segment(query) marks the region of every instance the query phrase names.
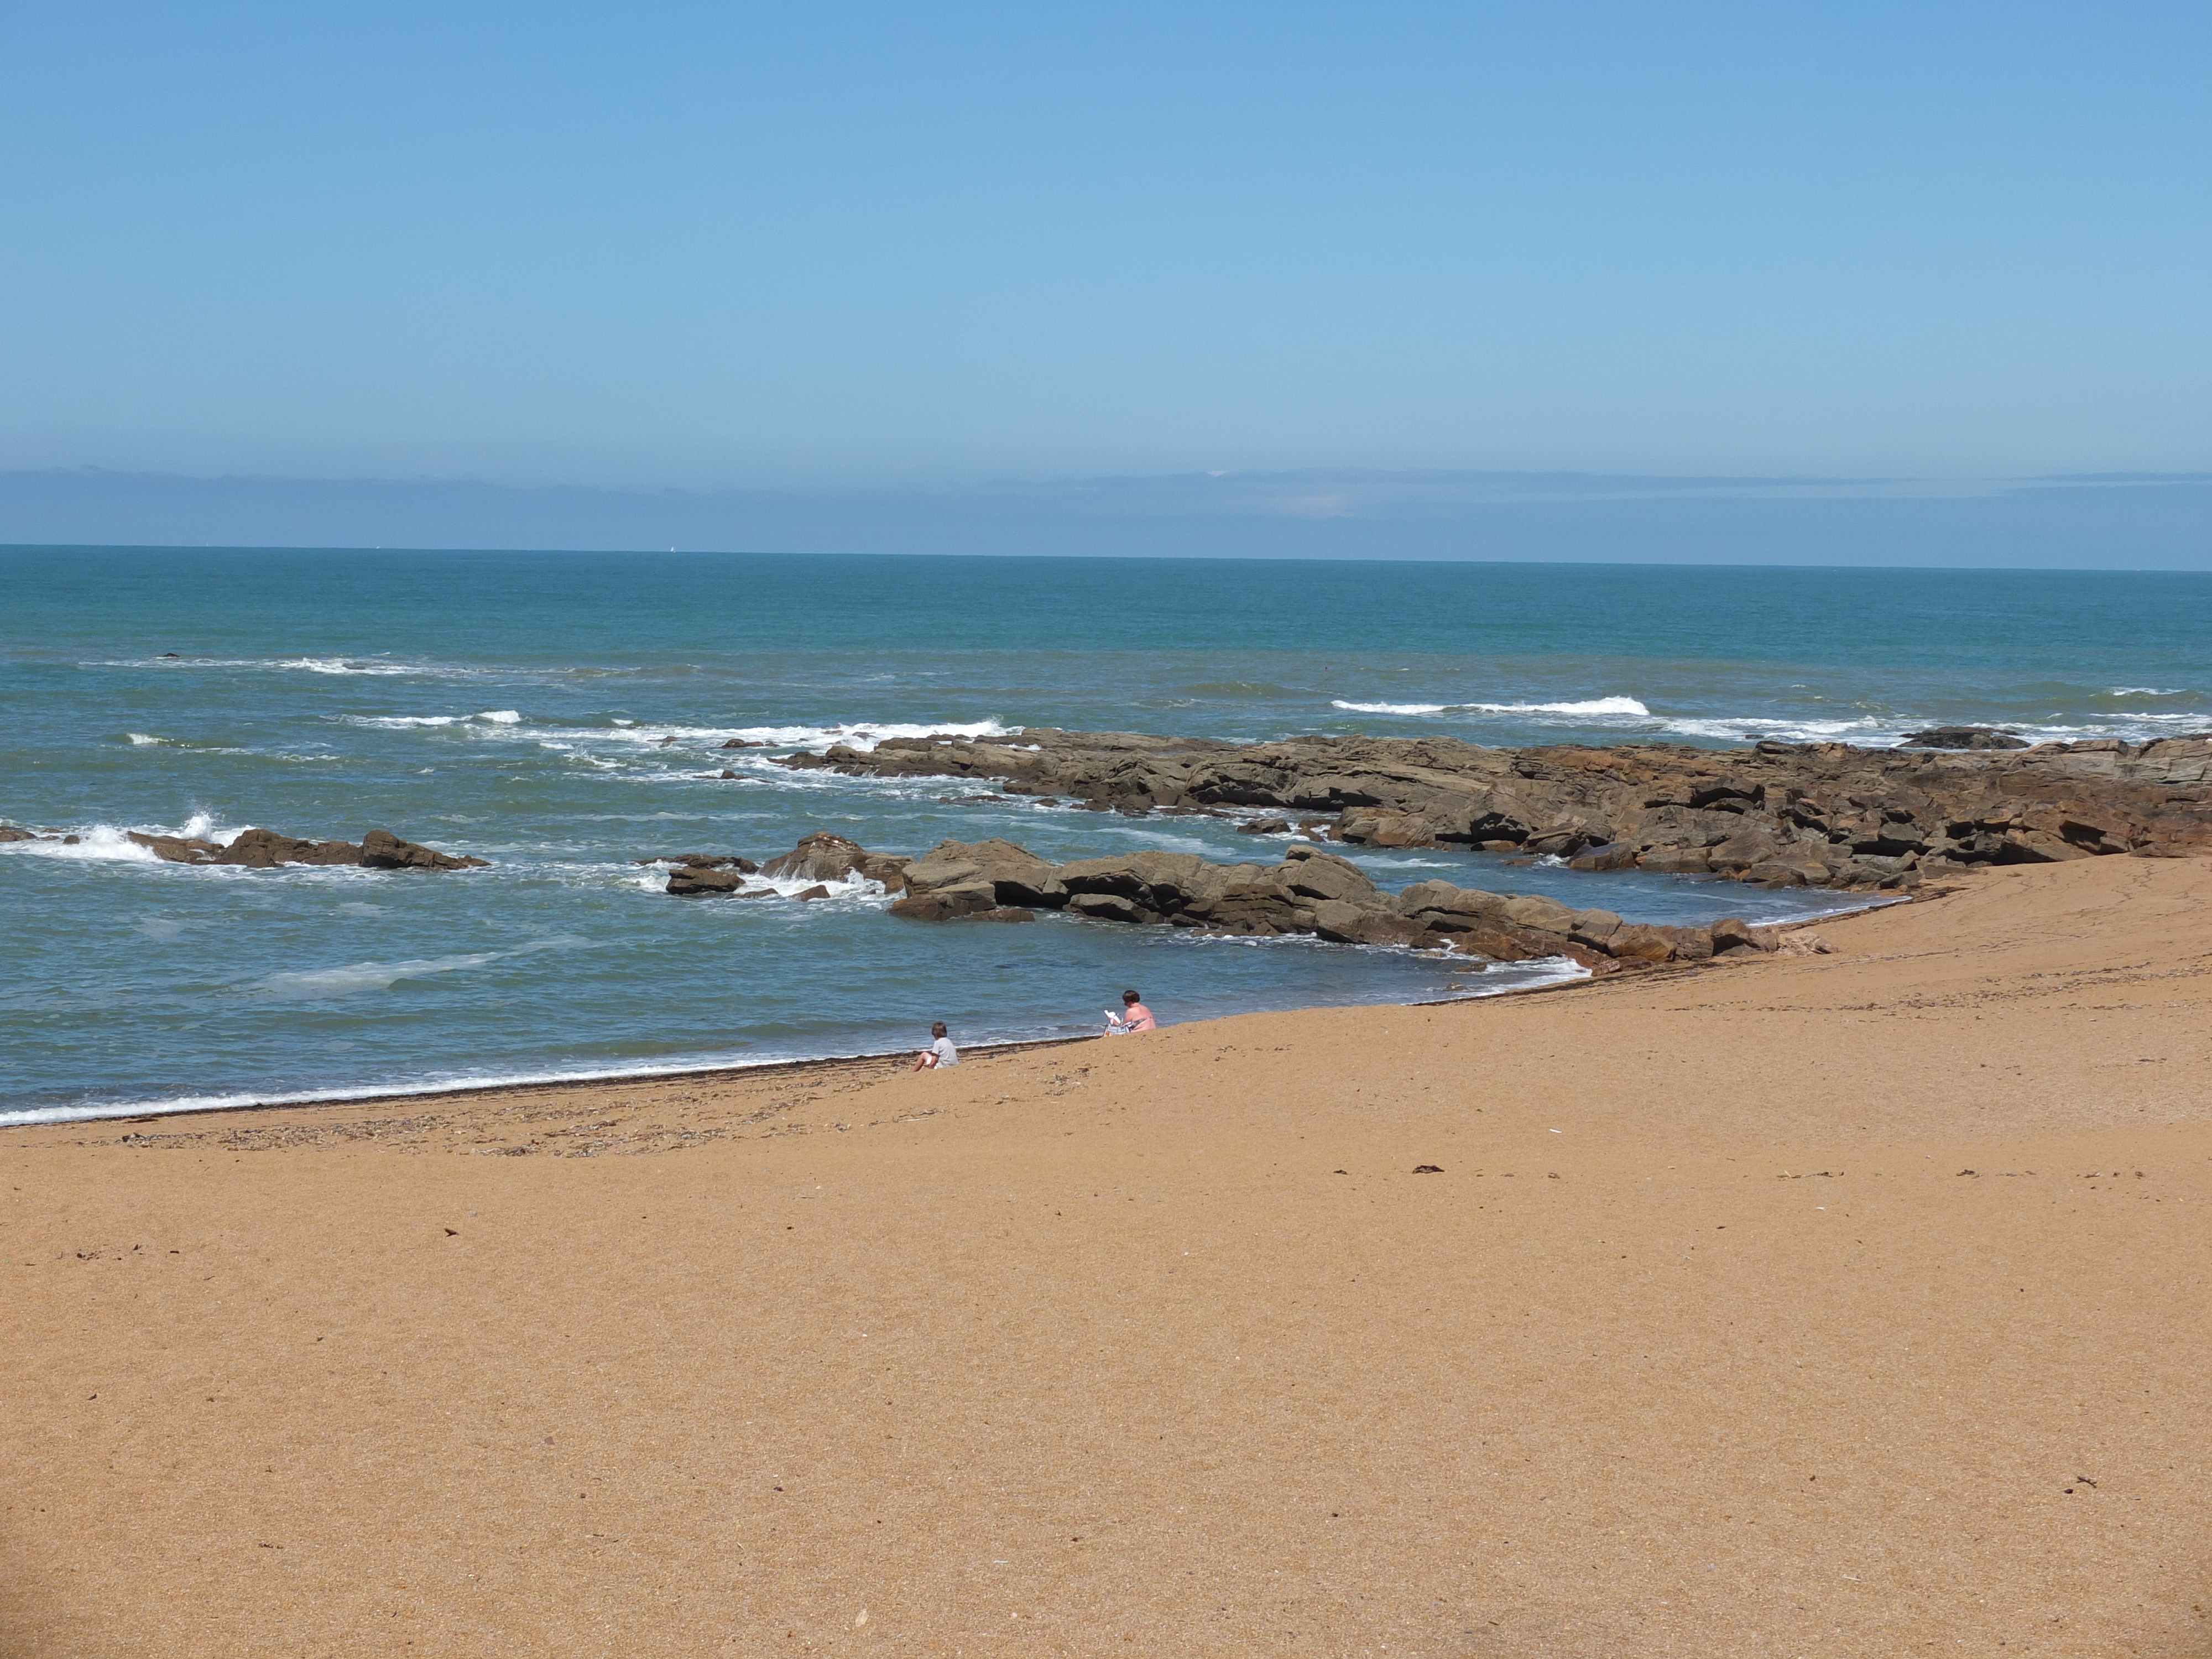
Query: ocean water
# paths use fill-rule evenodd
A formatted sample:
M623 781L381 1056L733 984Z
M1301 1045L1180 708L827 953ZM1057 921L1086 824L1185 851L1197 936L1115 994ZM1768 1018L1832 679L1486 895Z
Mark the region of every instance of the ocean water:
M2004 723L2036 739L2212 730L2212 578L2203 575L1033 559L15 549L0 552L0 818L81 838L0 847L0 1122L526 1078L616 1074L916 1047L938 1018L969 1042L1096 1030L1122 987L1136 986L1170 1023L1230 1012L1480 995L1559 975L1556 965L1492 969L1313 941L1224 942L1055 916L1021 927L902 923L865 886L818 902L671 899L637 860L687 851L773 855L817 828L893 853L1000 834L1056 859L1159 846L1233 860L1279 850L1212 819L1121 817L973 793L948 781L882 781L788 772L728 737L812 747L929 731L1002 732L1035 724L1259 739L1297 732L1448 733L1480 743L1746 742L1753 734L1886 744L1924 722ZM1835 908L1837 897L1638 874L1589 875L1453 852L1353 853L1385 886L1433 877L1607 906L1638 920L1777 919ZM493 863L460 875L163 866L123 838L129 828L227 836L249 825L352 840L375 826Z

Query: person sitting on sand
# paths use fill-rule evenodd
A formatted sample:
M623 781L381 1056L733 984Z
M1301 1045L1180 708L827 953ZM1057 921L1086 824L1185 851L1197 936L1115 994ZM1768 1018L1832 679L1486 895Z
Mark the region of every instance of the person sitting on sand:
M1108 1030L1109 1035L1123 1035L1157 1030L1157 1022L1151 1010L1141 1002L1138 991L1131 989L1123 992L1121 1000L1125 1006L1124 1014L1119 1017L1108 1010Z
M947 1026L941 1021L932 1025L933 1041L928 1047L916 1054L912 1070L917 1071L957 1066L960 1063L960 1056L957 1048L949 1038Z

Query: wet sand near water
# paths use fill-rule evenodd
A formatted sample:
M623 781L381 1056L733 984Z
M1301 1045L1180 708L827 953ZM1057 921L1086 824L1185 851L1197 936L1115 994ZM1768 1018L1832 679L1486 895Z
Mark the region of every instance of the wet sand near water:
M0 1137L0 1267L8 1284L0 1651L12 1655L1012 1654L2204 1654L2212 1231L2212 862L2111 859L1992 872L1936 901L1820 925L1837 955L1753 961L1447 1006L1259 1015L998 1056L916 1077L893 1061L19 1130Z

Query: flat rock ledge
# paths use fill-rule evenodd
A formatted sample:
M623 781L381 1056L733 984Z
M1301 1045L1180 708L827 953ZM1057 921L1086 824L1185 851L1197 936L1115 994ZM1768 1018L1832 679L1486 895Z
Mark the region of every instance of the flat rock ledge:
M997 780L1006 795L1054 797L1121 812L1243 810L1319 817L1310 833L1340 842L1388 847L1466 847L1561 857L1580 867L1717 875L1765 885L1909 890L1923 875L1966 867L2111 855L2168 856L2212 849L2212 736L1954 750L1864 750L1844 744L1761 742L1748 750L1713 750L1668 744L1487 749L1447 738L1298 738L1261 744L1034 727L985 739L944 734L787 756L779 764L863 775Z
M1382 891L1355 864L1317 847L1293 845L1280 865L1218 865L1190 854L1156 851L1054 865L1016 844L996 839L977 843L947 841L904 867L906 893L889 908L893 915L923 921L1025 921L1040 909L1060 910L1099 921L1167 924L1208 933L1255 937L1305 934L1335 942L1450 950L1500 963L1564 957L1598 974L1670 962L1700 962L1735 951L1826 951L1815 935L1754 927L1732 918L1703 928L1632 924L1604 909L1578 910L1544 896L1501 895L1427 880L1395 895Z
M257 827L242 832L226 847L205 840L125 831L128 839L166 861L185 864L270 868L290 865L360 866L368 869L442 871L488 867L487 860L453 855L399 838L388 830L371 830L358 844L339 840L309 842Z

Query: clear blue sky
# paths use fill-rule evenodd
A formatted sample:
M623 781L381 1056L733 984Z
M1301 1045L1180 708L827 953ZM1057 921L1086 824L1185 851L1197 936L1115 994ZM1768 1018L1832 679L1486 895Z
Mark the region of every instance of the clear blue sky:
M0 7L0 469L85 465L204 473L471 476L514 483L806 487L1305 465L1953 476L2203 468L2212 458L2212 6L2192 4L745 5L7 3Z

